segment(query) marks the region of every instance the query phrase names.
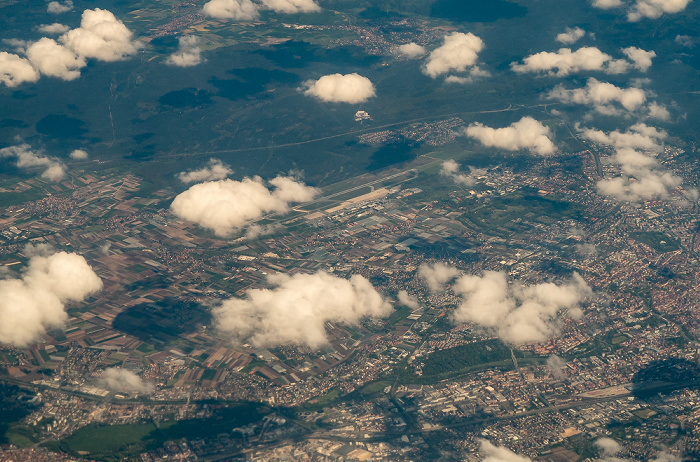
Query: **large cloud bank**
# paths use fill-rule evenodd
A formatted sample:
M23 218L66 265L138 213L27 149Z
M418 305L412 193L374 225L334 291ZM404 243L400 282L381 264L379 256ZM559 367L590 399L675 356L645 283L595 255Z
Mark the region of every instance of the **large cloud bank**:
M233 173L233 170L227 165L225 165L220 159L211 158L208 162L206 166L199 169L179 173L178 178L184 183L198 183L208 181L212 181L223 180Z
M476 139L485 146L490 147L494 147L514 151L526 149L532 152L542 155L552 154L556 151L556 147L550 138L551 134L550 129L531 117L523 117L523 118L507 127L501 128L492 128L479 123L473 123L466 128L465 133L468 137Z
M36 253L30 259L20 278L0 280L0 320L0 343L23 347L35 342L49 329L61 326L67 318L64 304L73 301L82 301L89 295L102 289L102 283L83 257L73 253L59 252L51 254L44 248L30 248L24 252L28 254Z
M471 33L462 33L456 32L449 35L445 36L443 45L431 52L426 59L423 69L424 73L432 78L436 78L441 75L454 71L459 72L464 72L467 68L476 64L479 52L483 49L484 45L482 39Z
M656 54L652 51L647 51L634 47L627 48L622 50L629 59L616 59L594 47L583 47L573 51L569 48L562 48L555 52L540 52L524 58L522 63L511 63L511 70L520 73L538 73L561 77L584 71L598 71L610 74L623 74L633 68L643 72L647 70L651 64L651 60Z
M201 49L199 46L199 39L195 36L186 36L178 38L178 50L169 57L166 62L168 64L180 67L189 67L197 65L202 62L201 53Z
M102 387L114 392L121 393L128 393L147 394L152 392L154 388L153 384L145 381L133 372L122 368L108 368L103 373L98 383Z
M433 291L441 290L448 281L453 281L451 290L462 297L461 303L453 313L451 318L457 323L471 322L492 330L504 341L517 345L544 341L558 334L560 320L565 317L576 318L581 316L580 304L593 293L591 289L576 272L571 281L564 284L542 283L528 286L515 282L509 282L506 273L487 270L483 276L469 275L460 275L456 269L441 265L421 267L419 274Z
M662 150L662 141L667 136L666 132L639 122L623 132L616 130L608 133L593 129L583 129L581 133L584 138L597 143L613 147L615 152L613 160L620 165L622 175L618 177L600 180L597 185L598 192L603 195L610 196L622 201L637 201L668 198L671 190L678 188L682 182L681 178L661 169L654 155Z
M260 177L246 178L240 181L228 179L197 184L176 197L171 205L171 209L178 217L198 224L203 227L213 230L218 236L228 236L268 212L288 212L290 203L310 201L319 193L317 189L306 185L290 177L278 176L268 182L276 189L270 190Z
M329 102L349 103L354 104L364 102L376 95L375 87L369 79L356 73L346 74L338 74L325 75L315 81L309 81L305 82L306 89L304 93L308 96L312 96L322 101Z
M80 75L81 69L87 65L87 59L92 58L102 61L116 61L124 59L136 53L141 46L140 42L133 40L131 31L109 11L97 8L83 11L80 27L65 32L57 41L46 37L30 44L23 50L26 57L0 51L0 81L10 88L25 82L36 82L41 74L66 80L76 80ZM54 32L59 30L60 23L48 27Z
M227 300L213 310L218 330L239 340L245 340L258 347L266 347L280 345L299 345L317 349L328 343L325 327L326 322L357 325L363 317L386 317L392 312L391 307L364 277L355 274L348 280L322 272L313 274L297 274L292 276L281 274L267 276L271 289L249 289L243 299L234 298Z
M16 158L16 167L29 169L38 167L44 169L40 177L53 181L61 181L65 176L65 170L63 165L58 159L51 157L47 157L38 152L32 150L31 146L26 144L7 147L0 149L0 158Z

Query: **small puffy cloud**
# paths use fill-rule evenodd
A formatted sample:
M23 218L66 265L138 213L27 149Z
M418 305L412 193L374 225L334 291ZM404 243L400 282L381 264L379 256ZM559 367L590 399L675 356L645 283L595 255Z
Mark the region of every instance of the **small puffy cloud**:
M356 73L350 74L337 74L325 75L315 81L309 81L305 82L306 89L304 95L312 96L326 102L336 102L356 104L366 101L376 95L375 87L369 79Z
M35 82L39 80L40 74L32 65L28 60L17 55L5 52L0 52L0 81L9 87L15 87L25 82Z
M561 43L569 45L576 42L585 36L586 32L578 26L574 28L566 28L565 32L561 33L556 36L556 40Z
M522 63L511 63L511 70L520 73L530 72L562 77L582 71L599 71L609 74L619 74L627 72L631 67L645 72L651 64L651 59L656 54L652 51L648 52L635 47L626 48L621 51L631 60L616 59L594 47L582 47L575 51L568 48L562 48L555 52L540 52L524 58Z
M461 274L456 268L441 263L437 263L432 266L424 264L419 267L418 273L418 277L422 279L431 291L435 293L444 290L446 284Z
M259 17L259 6L250 0L211 0L203 6L203 13L207 16L222 19L231 19L239 21L252 21Z
M246 178L240 181L227 179L196 184L176 197L170 207L173 213L180 218L196 223L203 227L213 230L219 236L227 236L239 230L268 212L288 212L290 203L310 201L319 193L317 189L306 185L290 177L279 176L268 182L276 188L271 191L260 177Z
M596 439L595 444L601 453L601 455L605 457L612 456L618 453L622 448L618 442L613 439L609 438L601 438L597 440Z
M479 52L483 49L484 43L482 39L471 33L462 33L456 32L449 35L445 36L443 45L431 52L427 58L423 68L423 72L430 77L435 78L439 76L453 71L460 72L464 72L467 68L476 64Z
M321 10L320 6L313 0L261 0L263 5L272 10L279 13L285 13L289 14L317 12Z
M423 264L419 269L419 275L433 292L443 291L447 283L454 281L450 289L462 298L460 304L452 314L453 321L457 323L470 322L495 331L500 338L506 342L517 345L544 341L558 334L561 318L577 318L581 316L580 304L592 294L592 290L578 274L574 273L572 280L564 284L542 283L528 286L515 282L509 282L505 272L487 271L482 276L472 275L463 275L455 268L439 263L431 267Z
M584 138L602 144L612 146L615 150L614 161L621 166L622 176L600 180L597 184L597 189L600 194L613 197L622 201L635 201L667 198L672 190L678 188L682 183L681 178L671 173L660 170L657 160L649 153L660 152L662 148L661 142L667 136L666 132L639 122L624 132L616 130L609 133L591 129L585 129L581 132Z
M563 85L557 86L547 94L547 98L556 100L566 103L572 103L593 106L597 112L605 114L617 114L620 110L612 103L615 103L628 111L637 111L645 104L647 96L645 91L639 88L630 88L624 89L607 82L601 82L594 78L589 78L585 87L577 89L569 90L565 89Z
M525 456L521 456L504 447L498 447L486 440L480 440L480 453L482 462L532 462L532 460Z
M469 70L469 74L467 77L452 75L445 77L445 83L450 84L450 83L459 84L469 84L480 78L490 77L491 73L488 71L482 69L478 66L474 66Z
M108 10L96 8L92 10L85 10L82 15L80 27L69 31L60 38L61 42L68 48L81 57L92 58L109 62L121 60L136 53L141 46L140 42L132 40L132 32Z
M69 26L59 23L54 23L52 24L43 24L38 27L38 31L48 34L62 34L70 30Z
M32 255L20 278L0 280L0 320L0 343L23 347L35 342L49 329L61 326L67 318L65 311L65 303L73 301L81 301L102 288L102 282L82 256L72 253L61 252L50 254L47 247L35 253L30 246L25 253Z
M45 156L32 150L31 146L26 144L7 147L0 150L0 158L16 158L16 163L17 167L24 168L43 167L44 169L41 176L52 181L59 181L65 177L65 171L62 163L57 159Z
M619 7L623 6L623 4L622 0L594 0L592 4L593 7L601 9L610 9Z
M458 184L462 184L466 186L472 186L476 184L475 175L481 175L485 174L485 170L472 168L469 174L466 174L462 172L458 163L451 159L443 162L442 167L439 173L443 176L448 178Z
M479 123L473 123L466 128L465 133L468 137L476 139L485 146L490 147L495 147L512 151L526 149L534 153L542 155L552 154L556 151L556 147L550 138L551 134L550 129L531 117L523 117L523 118L507 127L501 128L492 128Z
M643 18L656 19L666 13L677 13L683 11L692 0L637 0L628 13L628 21L638 21Z
M406 290L400 290L397 295L397 303L415 310L420 307L418 300L415 296L410 295Z
M509 282L504 272L486 271L483 276L467 275L458 277L451 289L462 297L462 302L452 314L453 320L458 323L472 322L495 331L503 341L517 345L544 341L558 334L560 320L565 317L576 318L581 316L580 304L593 293L579 274L574 273L572 280L564 284L542 283L529 286Z
M648 107L648 117L651 118L660 120L664 121L668 121L671 117L670 113L667 108L662 105L655 102L651 102Z
M623 132L617 130L607 133L599 130L591 129L582 129L582 136L589 140L600 144L612 146L616 148L627 148L648 150L657 152L661 150L660 142L667 136L666 132L647 125L643 123L639 123L630 127L627 131Z
M233 170L227 165L223 164L221 160L213 158L211 158L205 167L197 170L193 170L179 173L178 178L184 183L197 183L209 181L223 180L233 173Z
M266 347L282 345L300 345L318 349L328 344L325 326L326 322L348 325L356 325L365 317L379 318L388 316L392 311L391 307L364 277L355 274L348 280L323 272L312 274L298 274L294 275L278 274L268 276L269 289L247 289L245 298L232 298L224 301L212 310L218 330L239 340L244 340L258 347Z
M153 384L145 381L133 372L122 368L108 368L103 373L98 383L102 387L113 392L119 393L140 394L146 394L151 393L154 389Z
M47 12L54 14L59 14L67 12L72 10L74 5L72 0L67 0L62 3L55 1L50 2L47 6Z
M621 50L630 60L633 64L633 67L643 72L645 72L651 67L653 58L656 57L656 53L652 50L653 51L647 51L637 47L628 47Z
M47 38L43 38L28 47L26 51L27 58L30 62L41 74L66 80L74 80L80 77L80 70L87 65L85 58L77 55L72 51L52 39Z
M566 362L561 358L556 355L552 355L546 360L546 365L550 373L556 378L560 379L566 377Z
M583 255L595 255L599 252L598 251L597 247L593 244L588 243L585 243L581 244L576 244L574 247L576 252Z
M201 49L198 45L200 40L195 36L185 36L179 38L178 50L169 57L166 62L168 64L181 67L189 67L197 65L202 62L201 53Z
M88 159L88 154L85 150L77 149L72 151L69 155L71 159L78 160L84 160Z
M397 49L397 53L401 54L409 58L414 59L424 56L428 51L422 46L412 42L406 44L400 45Z
M656 199L664 199L668 197L671 190L678 188L682 183L682 179L668 172L649 170L640 170L633 175L626 175L610 179L604 179L599 181L596 186L598 191L601 195L610 196L618 200L633 202Z

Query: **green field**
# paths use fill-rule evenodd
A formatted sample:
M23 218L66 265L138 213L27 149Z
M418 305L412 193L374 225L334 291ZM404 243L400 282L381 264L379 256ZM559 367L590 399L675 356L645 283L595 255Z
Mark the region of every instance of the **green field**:
M659 252L669 252L678 250L680 247L680 242L675 237L671 237L662 233L654 231L648 231L644 232L634 232L629 234L631 238L650 247Z
M57 443L53 442L46 445L51 448L58 449L74 455L89 453L89 458L107 461L132 460L144 451L159 447L166 441L187 438L195 439L211 437L221 433L231 434L234 428L257 422L271 410L265 406L254 403L245 403L240 405L218 410L215 415L207 419L197 419L124 425L106 425L92 424L80 429L67 438Z
M432 353L427 357L420 360L424 363L422 376L412 375L404 377L404 381L411 381L423 383L432 383L476 371L495 367L509 369L513 367L510 349L504 343L497 339L492 339L459 346L444 350L439 350ZM514 349L515 357L523 364L538 362L540 358L535 357L529 353L524 353Z

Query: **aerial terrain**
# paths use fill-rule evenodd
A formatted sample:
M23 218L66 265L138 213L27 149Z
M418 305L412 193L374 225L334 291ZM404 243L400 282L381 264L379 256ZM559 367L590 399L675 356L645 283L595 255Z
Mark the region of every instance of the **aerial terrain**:
M472 461L505 462L642 461L675 462L700 460L700 122L700 2L689 0L58 0L0 1L0 461Z

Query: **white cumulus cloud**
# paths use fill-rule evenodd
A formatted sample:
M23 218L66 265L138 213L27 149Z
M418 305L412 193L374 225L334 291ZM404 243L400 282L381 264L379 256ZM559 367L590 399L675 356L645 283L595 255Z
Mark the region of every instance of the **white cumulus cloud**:
M271 289L248 289L244 298L233 298L226 300L212 310L218 330L238 340L244 340L258 347L267 347L281 345L301 345L316 349L328 344L325 326L326 322L348 325L357 325L361 319L368 317L379 318L388 316L392 311L391 307L364 277L354 274L349 280L321 272L313 274L297 274L292 276L284 274L270 275L268 279Z
M621 50L629 58L632 63L633 67L643 72L645 72L651 67L653 58L656 57L656 53L652 50L653 51L647 51L637 47L628 47Z
M483 49L484 43L482 39L471 33L462 33L456 32L449 35L445 36L443 45L431 52L427 58L423 68L423 72L430 77L435 78L439 76L453 71L458 72L464 72L467 68L476 64L479 52Z
M480 440L480 453L482 462L533 462L530 458L516 454L516 453L504 447L498 447L486 440Z
M0 149L0 158L16 158L16 165L20 168L29 168L40 167L45 168L40 177L55 181L61 181L65 176L65 170L63 165L58 159L45 156L33 150L30 145L25 144L7 147Z
M38 26L38 30L43 33L50 34L62 34L70 30L69 26L59 23L54 23L50 24L43 24Z
M59 23L40 26L40 31L48 33L64 33L57 41L45 37L33 43L20 40L6 40L5 42L14 45L18 52L26 54L26 58L0 51L0 81L9 87L16 86L24 82L36 82L41 74L66 80L76 80L80 75L81 69L87 65L86 58L93 58L104 61L117 61L132 55L141 47L141 43L132 39L132 32L109 11L97 8L93 10L84 10L80 27L72 30Z
M4 51L0 53L0 81L9 87L15 87L26 82L35 82L39 80L40 74L27 59L14 54L8 53Z
M376 95L375 87L369 79L356 73L350 74L337 74L325 75L315 81L308 81L305 83L306 89L304 94L315 97L326 102L336 102L356 104L366 101Z
M586 32L578 26L574 28L566 28L565 32L561 33L556 36L556 40L561 43L569 45L576 42L585 36Z
M78 160L84 160L88 159L88 154L85 150L77 149L72 151L69 155L71 159Z
M468 174L462 172L458 163L452 159L443 162L442 167L440 171L440 175L448 178L458 184L462 184L466 186L471 186L475 185L477 181L475 177L477 175L482 175L486 173L486 170L480 169L470 168L470 173Z
M681 186L682 182L681 178L669 172L663 171L660 167L654 155L662 150L662 141L667 136L666 132L639 122L623 132L617 130L607 133L599 130L589 129L582 129L582 136L591 141L613 147L615 151L613 159L621 167L621 176L613 178L602 179L597 184L598 192L603 195L610 196L622 201L635 201L667 198L671 191Z
M604 9L608 9L617 8L623 6L623 4L622 0L594 0L592 4L594 8Z
M568 90L562 85L557 86L547 94L547 98L556 100L566 103L572 103L593 106L596 111L603 114L619 114L619 106L630 112L639 110L646 103L647 95L643 89L633 87L624 89L607 82L601 82L594 78L589 78L585 87L576 89Z
M74 80L80 77L80 70L87 65L85 58L77 55L72 51L52 39L47 38L43 38L28 47L26 51L27 58L37 71L46 76L55 77L65 80Z
M240 181L227 179L196 184L177 196L171 205L171 210L176 216L212 230L219 236L228 236L244 227L267 212L288 212L290 203L310 201L319 193L317 189L306 185L290 177L278 176L268 182L276 189L270 190L260 177L246 178Z
M199 39L195 36L185 36L179 38L178 50L167 58L166 63L172 65L180 67L189 67L197 65L202 62L201 53L201 49L199 46Z
M400 45L397 49L397 53L401 54L409 58L414 59L424 56L428 51L422 46L412 42Z
M0 280L0 320L0 343L23 347L36 341L49 329L59 327L67 320L64 303L82 301L89 295L102 289L102 282L82 256L72 253L61 252L50 254L47 248L43 248L31 257L20 278ZM25 253L32 254L34 249L30 247Z
M313 0L261 0L263 5L272 10L279 13L293 14L298 13L304 13L317 12L321 10L320 6Z
M492 128L479 123L472 123L466 128L465 133L468 137L476 139L485 146L490 147L495 147L512 151L526 149L532 152L542 155L552 154L557 150L550 137L551 133L550 129L531 117L527 116L507 127L499 128Z
M579 318L582 313L579 305L593 293L579 274L574 273L572 280L564 284L542 283L528 286L515 282L510 282L505 272L487 271L482 276L472 275L463 275L455 268L440 264L433 267L424 266L419 269L419 276L424 279L434 293L444 289L446 283L453 281L451 290L462 298L460 304L452 314L453 321L457 323L473 323L492 330L504 341L516 345L545 341L558 334L560 322L563 318Z
M482 276L465 275L457 279L452 290L463 297L462 302L452 315L454 321L459 323L470 322L495 330L501 339L512 344L523 344L544 341L558 334L560 319L564 317L577 318L581 316L580 303L593 292L579 275L575 272L572 282L560 285L545 283L528 286L509 282L505 273L489 271Z
M584 71L598 71L610 74L619 74L627 72L632 68L645 72L651 64L651 59L656 54L652 51L648 52L635 47L626 48L621 51L631 60L621 59L616 59L595 47L582 47L573 52L570 48L562 48L555 52L540 52L524 58L522 63L511 63L511 69L516 72L521 73L531 72L561 77Z
M151 393L154 389L153 384L144 380L132 371L120 368L108 368L103 373L98 382L100 386L108 390L118 393L141 394L146 394Z
M233 173L233 170L227 165L225 165L220 159L211 158L208 162L206 166L200 169L179 173L178 178L184 183L197 183L209 181L223 180Z
M398 305L402 305L410 308L415 310L419 308L420 306L418 299L414 296L410 295L406 290L400 290L397 295L397 301Z
M221 19L231 19L239 21L251 21L259 18L259 9L258 5L250 0L211 0L203 6L203 13L208 16Z
M677 13L686 9L691 0L637 0L628 13L628 21L638 21L643 18L656 19L666 13Z
M65 2L61 3L57 1L51 1L47 6L47 12L54 14L59 14L67 12L72 10L74 5L72 0L66 0Z
M423 280L430 290L430 291L435 293L444 290L445 285L450 281L455 279L461 273L455 268L438 262L431 266L426 264L419 266L418 275Z
M92 58L107 62L118 61L135 54L141 46L140 42L132 39L133 33L108 10L96 8L92 10L84 10L79 28L74 29L61 36L60 41L68 48L81 57Z

